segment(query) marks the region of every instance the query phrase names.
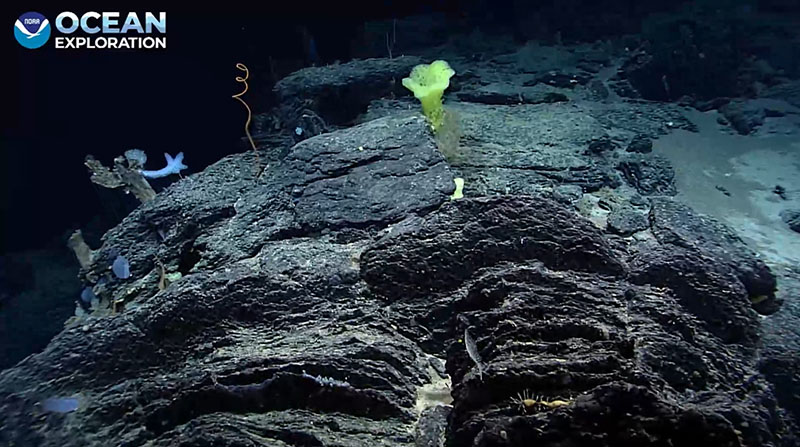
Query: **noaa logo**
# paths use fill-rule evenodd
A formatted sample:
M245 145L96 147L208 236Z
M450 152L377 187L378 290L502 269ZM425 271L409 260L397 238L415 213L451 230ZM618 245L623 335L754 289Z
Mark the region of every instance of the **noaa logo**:
M31 49L35 49L44 45L49 39L51 32L51 28L47 19L42 15L36 12L26 12L19 17L15 24L14 33L16 40L24 47Z

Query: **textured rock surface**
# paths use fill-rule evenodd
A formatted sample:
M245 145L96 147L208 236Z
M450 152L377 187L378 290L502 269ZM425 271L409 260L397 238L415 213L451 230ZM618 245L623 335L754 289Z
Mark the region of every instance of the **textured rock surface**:
M760 127L765 124L766 118L776 118L785 117L788 115L797 115L800 111L797 107L792 105L785 100L781 100L765 98L758 99L738 100L732 101L721 107L720 112L735 130L740 134L745 135L753 133Z
M363 125L303 141L290 149L280 147L270 148L262 154L262 163L267 163L257 182L253 177L257 171L252 154L228 157L199 174L177 183L161 194L153 205L139 208L105 236L104 246L95 253L96 262L88 276L92 283L107 274L109 254L115 250L128 258L134 278L157 273L154 268L156 258L170 270L186 274L195 269L216 268L227 262L253 256L264 243L289 237L314 234L320 231L344 228L357 232L402 219L407 214L431 209L451 194L454 188L449 169L435 147L424 120L419 117L374 120ZM139 294L135 287L110 280L105 286L108 296L118 299L129 290Z
M104 237L104 246L95 253L95 265L84 274L104 303L121 300L125 310L112 312L103 309L76 321L45 349L0 375L3 420L0 442L5 445L157 445L248 444L260 439L289 444L300 442L401 445L412 443L416 390L424 384L442 382L443 362L429 356L384 315L384 302L372 296L359 278L358 259L368 234L406 216L431 209L446 200L453 189L452 177L433 143L423 119L411 118L378 120L340 132L312 138L283 151L282 161L273 161L257 181L252 154L228 157L202 173L184 179L137 210ZM77 413L37 416L43 409L36 403L48 398L75 395L81 403ZM114 280L108 274L107 257L114 250L131 260L131 281ZM159 291L159 265L184 277Z
M634 209L633 207L624 206L613 209L608 218L608 230L616 234L625 235L630 235L638 231L649 229L649 224L647 216L643 213Z
M775 277L763 261L759 260L755 255L733 231L713 219L697 215L686 206L674 200L660 198L652 200L652 207L650 217L653 233L660 242L680 247L694 249L716 259L722 269L728 270L738 278L751 298L767 297L767 302L773 301L776 284Z
M415 335L438 347L437 338L446 340L447 369L453 379L454 405L450 428L454 445L529 445L534 442L574 443L578 445L616 445L626 440L658 438L660 442L691 443L698 439L717 445L735 443L741 430L743 438L792 442L788 432L770 434L777 420L768 417L757 424L730 422L757 419L765 399L775 400L753 368L758 322L743 286L734 275L718 273L713 258L700 259L700 251L659 243L632 255L630 271L619 259L626 256L609 244L595 228L579 218L566 219L568 213L553 202L539 198L496 198L450 203L424 220L415 219L368 249L362 258L362 275L374 290L391 302L390 309L411 308L425 328ZM467 327L476 341L484 370L482 378L460 339ZM527 405L521 400L528 396L540 402ZM742 394L742 382L755 382ZM674 281L685 274L688 280Z
M647 153L652 152L653 145L652 140L645 135L640 134L635 136L631 140L626 149L628 152Z
M346 63L320 67L310 67L299 70L276 83L274 90L281 104L278 113L282 118L283 125L292 130L297 126L304 128L304 122L296 112L299 108L309 110L318 115L328 124L341 125L351 121L365 110L370 101L390 94L401 93L404 88L399 80L408 75L414 66L423 62L420 58L413 56L405 56L392 59L376 59L358 60Z
M543 197L504 196L447 202L452 180L419 118L388 118L307 140L293 147L256 182L249 155L234 156L171 187L107 234L89 278L105 274L102 254L114 246L131 259L133 281L110 281L97 290L106 299L126 297L123 312L96 312L60 333L45 351L0 374L1 442L11 445L81 446L106 445L427 445L445 435L454 445L529 445L533 441L615 446L632 439L657 439L677 445L700 440L713 445L760 444L792 445L791 429L768 386L755 370L759 321L735 268L721 268L713 252L662 237L627 249L562 204ZM54 396L78 396L79 410L65 414L43 414L38 402ZM161 291L152 258L156 254L169 271L176 269L184 276ZM480 376L462 341L465 329L475 339L483 371ZM392 177L394 194L381 194L381 181ZM159 242L156 229L170 216L165 239ZM452 381L452 408L449 402L446 373ZM315 184L339 182L317 193ZM313 193L316 206L302 204Z
M637 154L629 154L620 160L618 167L628 184L634 187L639 193L647 196L652 195L673 195L677 193L675 186L675 172L668 160L661 156L656 155L650 156L644 156Z
M616 165L628 160L632 170L645 171L636 173L640 188L648 194L674 193L674 173L668 161L651 154L610 153L587 157L587 148L592 141L603 136L624 146L637 134L645 134L654 138L674 128L692 130L693 126L682 114L679 108L671 106L659 108L647 103L604 104L568 103L504 106L458 102L446 104L447 109L456 116L460 127L461 139L457 148L449 151L448 162L460 177L465 179L466 195L521 194L532 194L560 185L575 185L587 192L596 191L604 187L614 188L622 184ZM381 100L371 103L367 119L405 113L414 106L411 102ZM472 87L462 85L462 92Z
M800 232L800 210L785 210L780 213L781 219L785 222L788 227L794 231Z

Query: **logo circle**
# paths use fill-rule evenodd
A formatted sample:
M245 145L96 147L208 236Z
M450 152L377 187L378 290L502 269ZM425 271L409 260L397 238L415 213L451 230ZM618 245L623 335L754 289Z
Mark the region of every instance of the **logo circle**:
M48 20L41 14L37 12L30 11L23 14L19 17L15 23L14 30L14 34L17 41L24 47L30 49L35 49L44 45L49 39L51 32L51 28Z

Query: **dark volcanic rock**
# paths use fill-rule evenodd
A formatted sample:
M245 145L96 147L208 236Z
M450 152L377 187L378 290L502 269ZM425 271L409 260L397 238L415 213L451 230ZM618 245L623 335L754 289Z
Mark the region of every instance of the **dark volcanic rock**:
M587 95L589 99L596 101L603 101L609 98L610 94L608 87L600 80L595 79L591 81L587 84Z
M677 193L674 182L675 172L670 163L666 158L659 155L641 155L633 153L621 158L617 168L622 172L624 179L641 194L646 196L653 195L673 195Z
M276 83L274 90L280 102L278 114L283 117L282 125L292 131L298 126L303 127L302 123L294 122L300 118L295 110L307 109L320 116L326 123L340 125L348 122L365 111L370 101L393 93L400 94L409 93L400 83L401 78L408 76L414 66L423 62L416 56L403 56L391 59L375 59L357 60L343 64L301 69Z
M717 98L713 98L709 100L695 101L693 105L696 109L704 112L712 110L717 109L729 103L732 100L729 98L719 97Z
M588 145L588 152L592 154L600 154L606 152L611 152L615 150L617 146L610 138L606 137L603 137L591 140Z
M608 229L613 233L623 235L629 235L649 228L649 224L647 215L630 207L624 206L613 209L608 217Z
M288 234L248 239L251 250L229 250L214 263L199 264L161 292L150 286L157 278L134 280L138 294L123 311L112 315L95 314L63 331L45 351L0 374L0 441L8 445L77 446L138 445L214 445L297 444L370 446L427 445L443 436L455 445L528 445L535 441L608 446L620 445L631 436L679 445L700 440L789 445L793 438L770 389L753 371L758 322L735 275L716 275L712 258L683 257L689 250L646 250L634 257L631 283L623 249L613 246L595 226L556 202L540 197L508 196L451 201L422 217L417 217L441 191L409 187L418 197L402 222L389 226L391 214L373 205L332 218L327 212L314 217L337 223L328 234ZM313 138L289 150L286 180L298 178L288 161L316 148L317 167L304 171L309 183L351 176L355 168L323 171L318 167L354 157L348 138L369 128L388 153L415 143L417 153L431 149L423 137L399 144L393 130L412 135L425 124L415 119L407 122L384 120L347 132ZM264 234L260 221L292 222L290 216L267 212L243 202L260 200L245 191L254 178L230 170L241 189L230 197L235 213L210 225L199 219L196 231L230 236L237 227ZM55 396L77 396L79 409L70 414L43 414L37 402ZM452 377L453 408L430 406L431 385L444 382L444 370ZM210 192L211 178L224 179L223 163L175 185L193 180ZM130 218L105 238L106 244L120 246L119 237L145 223ZM475 340L482 371L480 375L461 340L466 329ZM365 212L387 228L376 241L363 230ZM184 209L173 225L209 214L197 206ZM396 178L399 185L424 180L431 168ZM353 194L331 189L331 200L354 200ZM170 198L168 194L141 208L145 213ZM356 165L386 162L387 154ZM206 244L204 257L223 245ZM676 283L675 265L686 279ZM419 417L414 405L429 405Z
M800 80L793 80L772 86L764 90L760 96L773 99L785 101L797 107L800 107Z
M674 15L655 15L645 24L647 44L630 56L621 69L621 77L629 81L643 98L653 100L674 100L686 95L701 99L709 99L722 96L734 96L738 93L737 84L737 70L741 61L734 44L737 37L737 28L713 16L705 17L700 14L687 14L686 16Z
M586 85L593 77L591 74L578 72L576 73L565 73L557 71L552 71L550 72L544 73L535 77L534 82L540 82L554 87L572 89L579 85Z
M581 187L577 185L559 185L553 189L553 198L558 201L564 204L572 204L576 202L583 196L583 192Z
M538 441L580 445L621 445L633 433L636 438L688 444L696 437L718 446L720 439L734 444L742 437L792 442L791 427L760 411L766 401L775 409L775 398L753 368L758 338L758 317L750 307L744 287L734 275L717 276L713 258L699 261L674 250L670 245L642 252L634 258L633 283L625 280L628 270L597 229L544 198L500 198L454 201L426 218L411 220L369 248L362 258L362 277L390 306L425 326L425 330L406 328L416 336L430 341L432 351L444 340L454 399L449 438L453 445L530 445ZM467 330L476 341L477 358L471 358L462 341ZM673 284L676 275L684 275L689 279ZM740 393L744 379L750 392Z
M772 192L778 196L782 200L788 200L787 195L786 188L781 185L777 185L773 188ZM794 212L795 211L786 210L786 212L790 213L790 217Z
M155 257L168 268L186 274L197 268L219 267L223 263L253 255L265 242L340 228L359 231L377 228L401 219L408 214L433 208L448 198L454 188L449 170L429 133L427 124L422 117L380 119L349 129L308 139L290 148L269 148L261 154L262 163L268 163L257 181L253 176L258 171L251 153L226 158L197 175L192 176L171 186L146 207L140 207L104 236L104 244L95 256L97 262L88 276L91 284L108 273L108 252L117 251L129 260L134 279L155 273ZM121 298L119 288L126 289L124 282L117 280L105 284L109 297ZM398 177L408 181L405 187Z
M763 124L766 114L763 108L759 107L750 107L746 101L733 101L720 108L720 111L730 124L739 134L746 135L752 133L755 129Z
M636 89L628 80L624 79L613 79L609 84L611 90L621 97L626 98L641 98L642 96Z
M720 266L715 258L707 256L704 251L682 248L668 244L664 244L632 260L632 279L634 283L647 284L668 289L677 294L685 307L704 322L707 330L725 343L735 343L754 348L758 339L758 325L744 286L727 266Z
M664 198L653 198L650 219L652 232L661 243L694 250L717 261L721 270L734 274L741 282L749 297L753 298L765 296L774 301L776 282L775 276L763 261L759 260L752 251L731 229L711 218L694 214L686 205L673 200Z
M473 89L468 89L458 93L458 99L465 102L469 102L493 105L532 104L551 103L564 102L568 101L567 96L559 92L546 89L520 89L516 86L500 85L494 85Z
M456 103L447 105L459 115L462 131L458 150L462 155L448 160L464 179L472 194L480 195L515 194L529 195L554 186L568 184L579 186L583 191L590 192L606 187L615 187L619 185L619 176L614 167L613 161L604 157L585 157L587 142L605 133L602 124L585 113L576 113L580 106L560 103L543 105L488 106L471 103ZM640 118L639 122L646 126L650 124L650 120Z
M640 244L606 234L566 205L545 197L519 194L452 200L453 175L436 147L424 118L386 117L344 130L312 137L292 146L261 147L260 167L251 152L227 157L204 171L176 182L107 233L90 269L81 273L102 300L100 309L72 321L45 350L0 373L0 445L57 447L253 445L375 446L435 446L442 439L451 446L530 445L618 446L623 445L796 445L796 428L778 405L773 390L757 372L759 319L748 298L775 290L772 274L734 239L684 208L654 199L649 223L655 236ZM541 135L552 145L524 161L552 181L587 165L575 154L576 144ZM131 261L131 279L111 279L107 259L115 251ZM516 117L500 140L508 150L522 151L527 133L515 126ZM44 412L43 399L75 397L78 410L64 414ZM598 131L590 119L574 140L584 142ZM569 119L570 109L559 112L548 125ZM472 127L466 135L485 135ZM568 120L560 125L581 130Z
M646 135L638 134L631 140L626 149L627 152L648 153L652 152L653 144L652 140Z
M487 199L461 203L457 206L446 206L422 225L417 221L398 225L398 236L393 236L394 232L380 241L363 255L363 276L369 284L392 284L392 288L382 293L390 293L392 298L407 297L411 298L433 293L450 291L461 285L479 269L501 263L535 259L554 269L571 269L581 271L594 271L617 276L625 270L601 237L575 237L580 234L598 234L589 222L553 201L541 200L534 204L529 200L491 200ZM396 268L400 264L413 264L418 268L412 272ZM461 228L457 233L441 234L443 226ZM533 239L527 236L532 234L539 235ZM494 231L486 232L494 226Z
M798 109L785 101L776 99L758 98L759 99L739 100L734 100L723 106L719 110L735 130L742 135L746 135L751 133L764 124L766 118L783 117L790 113L796 114Z
M780 216L784 222L788 225L789 228L796 232L800 232L800 210L785 210L780 213Z
M794 355L794 351L783 350L784 346L780 346L778 352L771 352L770 355L762 357L759 368L762 372L775 387L777 400L782 406L794 414L796 419L800 414L800 400L797 399L797 392L800 388L800 374L796 373L800 370L800 358Z
M306 442L324 445L413 444L415 390L427 383L441 382L442 365L380 319L385 304L370 295L359 278L358 259L370 233L404 217L435 208L453 192L453 178L433 142L424 118L380 119L347 130L311 138L290 148L275 148L262 152L261 162L270 162L260 177L251 153L227 157L203 172L181 180L138 209L103 237L103 247L94 254L95 264L84 276L87 281L105 281L94 288L104 305L89 316L75 321L44 350L0 374L0 445L85 446L132 445L233 445ZM80 408L71 414L44 414L38 403L51 397L77 396ZM106 258L113 249L130 259L132 278L125 281L110 278ZM162 264L166 272L183 274L163 290L158 287Z

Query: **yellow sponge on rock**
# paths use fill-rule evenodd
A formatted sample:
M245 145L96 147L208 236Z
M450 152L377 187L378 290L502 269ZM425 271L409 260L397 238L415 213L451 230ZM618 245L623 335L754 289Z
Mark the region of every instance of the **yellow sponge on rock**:
M431 126L435 132L442 125L444 114L442 103L443 91L449 87L449 80L456 73L445 60L438 60L428 64L421 64L414 67L410 75L402 80L402 84L407 88L413 92L415 97L420 100L422 106L423 112L428 119Z

